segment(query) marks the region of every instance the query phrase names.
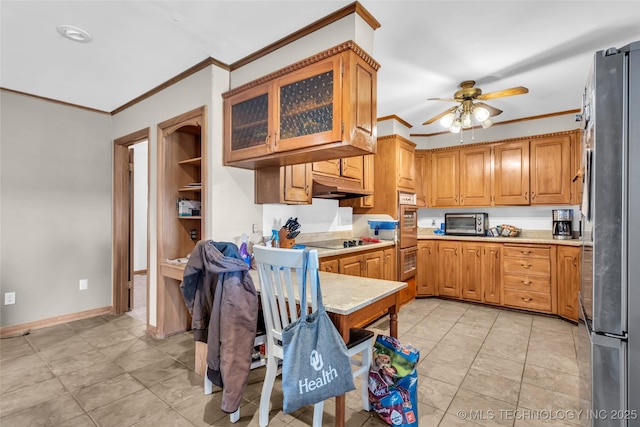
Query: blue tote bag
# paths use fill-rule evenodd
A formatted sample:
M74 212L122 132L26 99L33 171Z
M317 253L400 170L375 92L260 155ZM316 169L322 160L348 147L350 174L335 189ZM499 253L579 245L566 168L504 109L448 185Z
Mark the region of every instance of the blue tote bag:
M341 395L355 389L349 356L345 343L327 314L323 305L320 286L318 286L318 309L314 312L307 315L306 304L306 290L308 255L305 249L304 258L302 293L300 301L302 309L298 320L285 327L282 333L283 347L282 383L284 398L284 414L290 413L304 406L317 403L332 397Z

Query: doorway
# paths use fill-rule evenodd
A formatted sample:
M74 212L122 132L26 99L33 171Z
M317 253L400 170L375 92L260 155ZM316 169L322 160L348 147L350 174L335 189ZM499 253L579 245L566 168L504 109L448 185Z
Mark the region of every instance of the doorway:
M113 310L115 314L128 313L148 325L148 311L146 306L149 291L147 269L149 259L148 244L148 201L149 179L148 171L149 159L148 151L149 127L121 138L114 140L114 200L113 223Z

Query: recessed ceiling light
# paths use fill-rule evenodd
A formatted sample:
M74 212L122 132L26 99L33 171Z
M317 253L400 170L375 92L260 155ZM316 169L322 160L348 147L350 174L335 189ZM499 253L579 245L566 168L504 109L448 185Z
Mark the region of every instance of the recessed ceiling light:
M83 43L87 43L91 42L93 38L91 34L84 30L73 26L67 25L57 25L57 30L61 35L69 39L74 41Z

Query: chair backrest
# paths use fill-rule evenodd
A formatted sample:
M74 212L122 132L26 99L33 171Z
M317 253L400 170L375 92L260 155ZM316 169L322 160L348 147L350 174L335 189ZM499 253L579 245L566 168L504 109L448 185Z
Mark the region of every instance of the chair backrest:
M260 293L264 318L269 337L270 344L282 340L282 330L288 325L298 319L299 313L297 305L300 301L304 255L304 250L265 247L261 246L254 246L253 251L259 276ZM309 250L309 256L307 274L307 301L303 308L313 311L317 310L317 290L319 285L316 274L319 267L318 250ZM302 303L299 310L303 309Z

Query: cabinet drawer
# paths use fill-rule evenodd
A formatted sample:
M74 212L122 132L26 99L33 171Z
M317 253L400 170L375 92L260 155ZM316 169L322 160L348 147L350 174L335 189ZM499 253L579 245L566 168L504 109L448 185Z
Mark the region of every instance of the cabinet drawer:
M520 291L550 293L551 291L551 285L549 277L522 275L517 275L505 274L503 277L503 282L504 288Z
M503 305L539 311L551 312L551 295L549 293L518 291L508 289L504 289Z
M538 247L516 246L512 246L504 245L504 257L516 257L539 258L544 258L549 259L550 255L550 249L546 247Z
M548 257L546 259L540 258L509 258L505 257L503 260L503 272L506 274L529 275L543 276L550 277L550 261Z

